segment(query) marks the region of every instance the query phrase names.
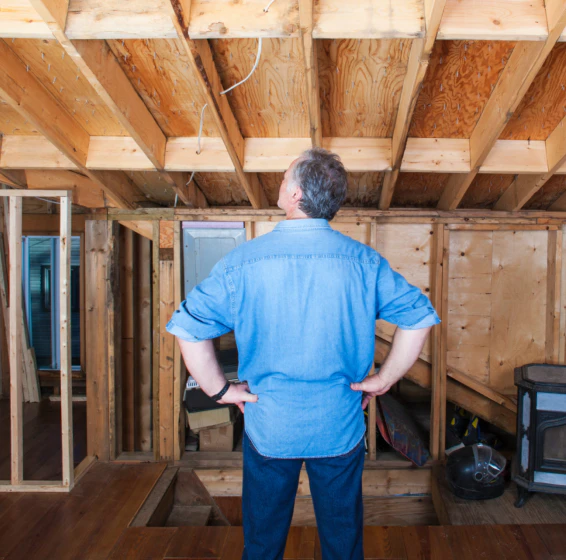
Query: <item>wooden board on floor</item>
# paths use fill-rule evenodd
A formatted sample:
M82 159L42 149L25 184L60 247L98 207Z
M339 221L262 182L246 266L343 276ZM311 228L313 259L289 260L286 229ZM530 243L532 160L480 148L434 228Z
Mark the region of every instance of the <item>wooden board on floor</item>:
M533 493L522 508L515 508L514 503L517 496L516 485L510 482L501 498L480 501L464 500L453 495L447 486L444 468L439 466L433 468L433 499L440 523L447 525L463 525L532 524L566 523L566 496L540 493Z

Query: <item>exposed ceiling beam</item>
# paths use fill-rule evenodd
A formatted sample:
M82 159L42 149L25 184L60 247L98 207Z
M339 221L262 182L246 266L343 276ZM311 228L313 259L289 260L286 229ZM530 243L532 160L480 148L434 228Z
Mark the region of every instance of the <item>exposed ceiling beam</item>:
M83 173L91 178L94 182L107 191L108 196L121 208L134 208L137 201L144 199L143 195L123 171L88 171L86 165L90 136L50 94L31 72L26 71L26 66L4 41L0 41L0 97L31 123L67 158Z
M469 141L465 139L427 138L408 138L402 161L400 172L429 173L452 173L467 174L470 170L470 156ZM175 177L190 171L205 172L234 172L234 166L221 138L205 137L201 139L201 155L196 154L198 138L194 137L168 138L166 148L165 169ZM7 170L30 169L57 169L78 170L77 166L44 137L37 135L4 135L0 155L0 169ZM480 168L478 173L505 174L548 174L547 150L545 141L497 140ZM294 159L311 146L310 138L246 138L244 142L244 172L284 172ZM150 161L140 150L132 138L95 136L90 138L86 168L92 170L156 171ZM326 138L322 138L322 146L338 154L349 172L380 172L388 170L391 154L391 140L387 138ZM566 163L558 167L555 173L566 174Z
M353 38L380 39L423 37L423 3L412 0L397 0L393 2L325 0L315 3L314 27L313 34L315 39ZM542 1L532 2L464 2L460 0L447 0L445 12L439 30L439 39L462 40L546 41L548 33ZM194 39L268 37L279 38L298 37L300 32L299 14L295 4L288 1L275 1L266 14L263 10L269 1L249 0L245 2L213 2L205 0L193 0L188 34ZM95 2L74 2L67 16L65 32L70 39L92 39L177 38L177 31L162 3L153 1L119 2L112 0L99 0ZM13 2L10 10L0 11L0 37L14 38L54 39L53 33L31 5L25 2ZM559 0L545 4L560 4Z
M457 208L486 158L533 81L563 31L566 24L566 4L560 0L547 1L547 12L549 33L545 42L521 42L517 43L472 133L470 140L470 172L462 175L452 175L448 181L438 204L438 209L449 210Z
M7 169L0 169L0 182L15 188L27 188L27 182L25 174L25 171L21 170L13 169L15 170ZM0 161L1 159L2 150L3 142L3 137L4 136L0 135Z
M494 206L494 209L505 211L516 211L521 209L528 201L566 162L566 130L564 126L566 122L566 118L564 118L549 136L545 143L548 171L542 174L518 175L510 186L508 187Z
M406 145L410 124L414 110L426 72L446 2L446 0L425 0L426 35L424 39L413 39L402 91L394 128L392 142L392 170L385 174L379 200L379 208L385 210L390 207L395 187L399 174Z
M310 128L311 143L313 147L322 147L322 133L319 86L317 43L313 39L313 10L314 4L313 0L299 0L300 42L303 58L303 62L305 71Z
M211 112L234 167L237 178L254 208L264 208L268 207L267 197L256 173L245 173L243 168L244 156L244 141L239 126L226 97L219 94L223 89L219 74L215 66L208 41L196 41L189 38L187 28L189 14L184 13L188 6L183 6L179 0L171 0L171 14L172 20L176 27L180 41L184 48L191 66L197 78L198 84L208 105L207 109Z
M130 135L155 168L175 192L184 204L191 206L195 204L195 199L188 196L188 190L184 188L187 181L186 175L173 176L164 170L166 138L147 107L139 96L111 50L104 40L83 40L71 41L65 33L66 10L68 6L68 0L29 0L47 24L58 42L75 63L82 74L100 97L102 101Z

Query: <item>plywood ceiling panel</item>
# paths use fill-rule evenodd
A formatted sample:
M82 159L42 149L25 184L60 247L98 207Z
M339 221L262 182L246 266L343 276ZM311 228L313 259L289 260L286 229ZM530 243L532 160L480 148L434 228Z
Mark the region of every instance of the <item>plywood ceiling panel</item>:
M5 135L35 135L39 134L36 128L30 123L23 118L20 114L4 101L0 99L0 134Z
M566 175L553 175L527 203L524 207L525 210L547 210L566 190Z
M173 206L174 202L175 194L172 188L158 172L154 171L128 171L127 173L130 178L140 189L145 195L148 202L156 203L168 206Z
M90 135L99 136L129 136L116 118L106 106L92 87L82 75L74 62L57 41L47 40L16 39L7 43L28 68L44 86L62 105Z
M442 173L400 173L395 190L391 206L394 207L410 207L425 208L436 207L442 193L445 185L450 175Z
M469 138L514 47L513 42L457 41L436 41L423 85L418 98L409 132L410 137L461 138Z
M279 189L284 177L284 173L278 172L272 172L270 173L259 173L258 175L267 197L269 206L276 207L279 195Z
M499 138L509 140L546 140L554 129L566 115L566 43L558 43L553 49L524 97L503 131Z
M251 78L227 94L228 99L244 137L309 137L309 121L304 64L300 47L299 39L288 39L263 39L260 62ZM223 85L226 89L246 78L254 65L258 48L258 39L218 39L211 41L215 62Z
M461 208L490 208L501 196L507 189L514 180L515 175L489 174L477 174L470 186L460 205Z
M354 172L348 174L348 190L344 206L369 207L377 208L379 201L384 174L379 172Z
M196 173L194 179L202 191L209 203L214 206L251 206L244 190L239 183L235 173L223 172L215 172L213 173Z
M371 40L345 39L343 40L323 40L318 42L318 52L322 126L323 136L346 137L364 136L371 137L391 137L397 112L412 41L406 39L384 40Z
M108 43L129 79L167 137L188 136L198 136L201 112L206 101L199 88L197 78L188 62L187 55L177 39L136 39L134 40L112 40ZM219 133L212 117L212 112L207 109L204 114L203 136L219 137Z

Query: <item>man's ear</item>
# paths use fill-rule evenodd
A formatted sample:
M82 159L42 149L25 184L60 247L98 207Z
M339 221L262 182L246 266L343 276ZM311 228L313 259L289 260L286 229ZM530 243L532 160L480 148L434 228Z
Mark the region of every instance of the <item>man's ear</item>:
M302 198L302 189L299 187L295 185L291 196L294 202L299 202Z

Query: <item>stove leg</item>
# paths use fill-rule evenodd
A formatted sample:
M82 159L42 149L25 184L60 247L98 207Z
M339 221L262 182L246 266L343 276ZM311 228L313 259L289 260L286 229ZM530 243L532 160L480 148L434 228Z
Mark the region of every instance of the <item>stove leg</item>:
M523 507L529 497L530 494L528 490L522 487L517 485L518 494L517 499L514 505L517 509Z

